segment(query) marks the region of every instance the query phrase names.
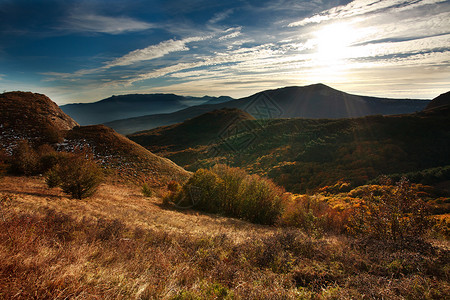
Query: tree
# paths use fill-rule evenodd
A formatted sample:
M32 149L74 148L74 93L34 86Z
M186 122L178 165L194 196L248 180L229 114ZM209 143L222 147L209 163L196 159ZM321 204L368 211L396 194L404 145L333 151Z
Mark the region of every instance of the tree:
M70 194L73 198L80 199L90 196L94 193L101 182L103 177L103 173L100 167L95 162L90 159L86 158L79 154L72 154L56 165L47 173L46 180L48 186L51 187L60 186L65 193Z

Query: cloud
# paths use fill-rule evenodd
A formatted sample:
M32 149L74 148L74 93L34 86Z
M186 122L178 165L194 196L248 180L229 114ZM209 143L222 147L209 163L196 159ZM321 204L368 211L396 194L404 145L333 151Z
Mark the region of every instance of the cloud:
M446 2L446 0L394 0L355 0L344 6L338 6L307 18L288 24L288 27L304 26L311 23L320 23L323 21L353 17L359 16L382 11L398 12L419 7L421 6Z
M242 27L238 27L234 28L230 28L225 31L225 33L230 32L232 32L218 38L218 40L222 40L231 39L240 36L242 34L241 31Z
M207 23L214 24L218 23L224 20L230 16L234 11L234 9L228 9L228 10L218 13L214 14L214 15Z
M94 74L100 75L103 72L114 67L123 67L135 64L139 62L147 61L159 58L174 52L184 51L188 51L189 49L186 44L197 41L201 41L210 38L210 36L203 36L201 37L191 37L180 40L173 40L173 39L161 42L158 44L149 46L142 49L137 49L130 52L109 62L105 62L103 66L96 68L86 69L82 69L72 73L50 72L43 72L42 75L47 76L46 81L56 81L62 79L71 81L75 81L79 78L87 75ZM126 73L123 70L121 72Z
M117 66L124 66L133 64L137 62L150 60L162 57L170 53L175 52L183 51L187 51L190 49L185 45L191 42L200 41L205 39L208 37L193 37L180 40L170 40L164 41L156 45L152 45L145 48L132 51L127 54L112 61L106 64L103 68L109 68Z
M230 64L235 64L241 62L251 62L257 59L267 59L282 53L277 49L271 49L275 46L272 44L265 44L248 48L242 48L232 51L220 52L200 58L196 62L186 63L180 63L137 75L136 77L129 79L122 83L129 85L139 81L166 76L167 75L179 72L183 72L189 70L206 67L210 68L212 66Z
M120 34L128 32L147 30L154 27L153 24L122 16L116 17L105 16L89 13L80 13L71 15L67 18L59 29L74 32L90 32L114 34Z

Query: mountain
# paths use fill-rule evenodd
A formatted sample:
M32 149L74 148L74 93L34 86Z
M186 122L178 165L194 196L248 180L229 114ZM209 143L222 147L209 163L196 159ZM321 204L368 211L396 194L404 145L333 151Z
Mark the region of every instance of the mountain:
M228 130L236 130L235 126L246 120L256 120L251 115L238 109L232 108L226 109L215 110L185 121L185 122L167 126L159 127L152 130L140 132L127 136L132 140L145 147L151 150L154 146L159 151L163 146L165 151L175 151L187 148L191 146L206 145L219 136L224 132L224 127Z
M228 97L212 97L208 96L200 97L187 97L170 94L133 94L127 95L113 96L103 100L91 103L85 103L69 104L61 106L62 110L83 125L99 124L115 120L152 114L168 113L180 110L194 105L198 105L211 102L214 103L219 102L219 103L228 101L233 99Z
M40 94L28 92L21 92L17 91L0 94L0 143L3 148L10 149L11 144L20 139L26 139L36 144L46 143L48 142L53 143L59 140L63 132L69 130L79 124L67 115L52 101L47 96Z
M201 126L196 120L207 120L211 123L212 116L227 112L223 110L208 113L179 124L163 127L131 135L130 138L150 149L155 153L164 156L191 171L221 163L240 167L250 172L268 176L291 192L301 193L321 187L333 185L339 181L345 181L355 186L368 183L381 175L388 175L398 179L403 174L415 182L427 184L440 184L450 181L450 110L428 111L402 115L384 116L379 115L356 118L338 119L307 119L301 118L254 120L247 118L230 123L230 119L212 122L214 130L209 131L205 136L194 134L182 139L187 132ZM208 123L204 123L203 128L209 128Z
M139 131L151 129L156 127L178 123L216 109L227 108L237 108L247 112L258 119L299 117L306 118L340 118L359 117L371 115L388 115L410 113L423 110L429 102L428 100L394 99L352 95L332 88L322 84L316 84L302 87L288 87L260 92L251 96L218 104L208 104L191 107L175 112L167 114L157 114L110 122L104 124L124 134L128 134Z
M450 106L450 90L449 92L442 94L435 98L427 105L426 110L438 109L443 108L449 108Z
M157 156L146 149L114 131L114 130L102 125L86 126L80 126L68 116L52 101L44 95L27 92L11 92L0 95L0 148L6 149L7 154L11 154L18 140L25 139L31 142L36 147L42 144L51 144L60 151L73 151L77 149L82 149L87 147L92 150L94 156L104 167L117 174L122 178L127 178L135 182L139 181L164 182L174 179L182 181L188 177L189 173L168 159Z

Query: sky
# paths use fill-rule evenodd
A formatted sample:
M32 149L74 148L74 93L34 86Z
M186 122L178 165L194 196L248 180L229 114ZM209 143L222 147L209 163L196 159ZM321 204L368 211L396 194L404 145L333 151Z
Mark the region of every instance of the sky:
M244 97L263 90L287 86L323 83L340 90L355 94L385 97L430 99L450 90L450 1L438 0L315 0L311 1L299 0L152 0L148 1L94 0L85 1L57 0L0 0L0 92L18 90L44 93L59 105L77 102L93 102L115 95L135 93L170 93L195 96L221 96Z

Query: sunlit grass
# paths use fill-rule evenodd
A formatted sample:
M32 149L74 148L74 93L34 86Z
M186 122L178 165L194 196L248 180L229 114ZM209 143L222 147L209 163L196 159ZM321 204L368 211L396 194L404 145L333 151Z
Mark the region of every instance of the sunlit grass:
M0 181L2 200L0 224L0 298L28 299L32 297L58 299L71 298L194 299L295 299L302 298L343 299L367 297L372 298L419 298L442 299L449 296L447 252L440 248L407 249L402 251L386 250L382 244L366 243L341 235L323 235L314 237L297 229L285 229L251 224L243 221L195 212L190 210L174 210L161 207L163 190L154 190L154 196L149 198L142 195L139 187L105 182L94 196L81 200L67 198L59 189L48 189L42 178L6 177Z

